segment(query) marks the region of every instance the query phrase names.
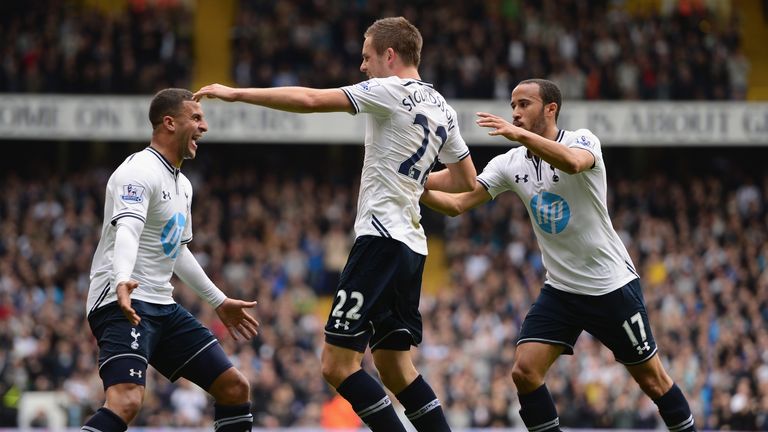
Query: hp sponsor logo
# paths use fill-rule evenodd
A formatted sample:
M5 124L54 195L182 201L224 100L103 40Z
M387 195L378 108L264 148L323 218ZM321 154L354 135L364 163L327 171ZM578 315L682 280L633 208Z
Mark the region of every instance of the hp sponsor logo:
M161 243L165 254L171 258L175 258L179 251L179 247L183 231L186 224L186 219L184 215L180 213L176 213L166 223L161 234Z
M530 206L532 211L532 217L541 229L548 233L557 234L563 231L568 224L570 217L570 208L567 202L559 195L548 192L543 192L533 196L530 202Z

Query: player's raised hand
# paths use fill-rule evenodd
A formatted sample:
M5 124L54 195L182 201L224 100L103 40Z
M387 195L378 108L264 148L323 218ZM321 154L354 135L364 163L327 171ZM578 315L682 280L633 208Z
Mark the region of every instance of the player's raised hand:
M131 300L130 296L132 291L138 287L138 282L134 280L129 280L127 281L123 281L118 283L116 290L119 306L122 310L124 315L129 321L134 326L138 325L141 319L135 310L131 307Z
M198 102L204 97L213 98L217 98L226 101L231 102L235 100L235 89L230 87L219 84L211 84L201 88L193 95L193 99Z
M479 126L488 128L493 130L488 132L489 135L494 136L500 135L516 142L525 131L523 128L514 125L500 117L489 113L481 112L477 112L478 119L475 121Z
M238 340L238 335L246 339L250 339L254 337L258 334L257 330L259 326L259 322L244 310L247 308L254 308L258 302L254 301L248 302L241 300L226 298L223 303L216 308L216 312L221 320L225 325L233 339Z

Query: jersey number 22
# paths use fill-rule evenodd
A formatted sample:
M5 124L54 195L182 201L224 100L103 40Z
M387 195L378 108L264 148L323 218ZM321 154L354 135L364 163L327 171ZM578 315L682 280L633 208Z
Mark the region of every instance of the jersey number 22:
M411 178L424 184L430 171L434 168L437 160L437 155L447 140L447 133L445 127L439 126L435 131L435 135L440 138L440 145L433 161L429 162L427 169L423 171L415 165L421 160L425 153L430 141L430 133L427 116L420 114L416 114L413 124L421 126L424 132L424 137L420 147L411 157L400 164L398 171L401 174Z

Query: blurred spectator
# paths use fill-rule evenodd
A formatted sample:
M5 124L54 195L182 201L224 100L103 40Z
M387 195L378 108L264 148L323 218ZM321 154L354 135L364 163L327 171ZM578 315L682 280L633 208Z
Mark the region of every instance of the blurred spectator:
M150 94L164 87L189 87L192 67L191 48L192 38L191 11L180 2L130 2L125 11L113 13L85 6L82 2L39 0L0 5L0 44L3 48L3 60L0 66L0 92L62 93L92 94L96 93L129 94L139 93Z
M388 1L383 9L380 1L348 2L340 0L313 1L242 0L232 30L232 80L239 86L284 86L335 87L364 79L359 67L363 31L377 16L404 14L421 29L429 53L421 61L425 80L437 83L448 98L501 98L511 84L532 76L547 76L564 85L565 99L657 99L704 100L745 99L751 65L741 49L741 18L722 2L669 1L657 9L622 8L623 2L586 2L575 0L546 0L539 2L489 2L469 4L431 0L418 1L418 8L405 0ZM125 13L106 13L78 2L34 0L0 7L0 42L3 52L0 68L0 92L93 93L151 93L165 86L189 88L193 63L193 13L187 2L129 2Z
M320 421L320 425L325 428L332 429L355 429L362 426L360 419L346 400L337 394L324 403L322 407L322 411Z
M200 425L205 418L204 411L209 404L206 392L185 379L180 379L175 389L171 392L170 397L171 406L175 412L175 425L184 427Z
M360 34L374 18L386 14L404 14L422 30L425 44L433 54L424 56L421 67L426 80L435 82L451 98L501 98L509 84L534 76L546 76L563 83L567 99L677 99L684 100L745 99L749 64L740 49L739 17L718 2L671 1L655 10L636 11L622 8L623 2L582 2L575 0L547 0L520 5L516 2L491 2L467 4L456 2L420 1L417 9L404 0L389 2L383 13L378 2L358 2L301 0L287 3L273 1L249 0L241 2L233 33L233 78L240 86L299 85L318 87L334 87L346 81L360 81L363 75L350 71L345 79L342 70L355 71L360 61ZM267 81L259 76L273 77Z
M646 299L665 366L689 397L700 428L758 429L765 426L768 401L768 177L753 165L763 158L731 149L727 159L717 150L664 149L660 161L688 160L697 166L696 174L669 179L662 163L637 178L628 177L634 159L624 150L606 149L605 158L613 158L609 202L616 226L642 274ZM306 161L288 157L295 147L269 148L270 157L291 159L297 166L276 168L273 161L249 154L263 148L232 146L210 151L211 166L191 163L188 177L198 179L195 170L217 169L201 174L210 181L196 186L195 206L196 236L190 247L225 293L259 300L260 335L251 344L234 344L211 310L179 281L175 297L216 334L235 365L242 369L251 382L255 426L319 426L333 405L333 393L320 376L318 348L322 341L322 325L340 266L348 251L357 192L341 174L332 182L309 166L328 168L321 148L301 149ZM82 330L89 264L98 236L104 169L87 167L64 175L45 167L47 178L4 171L0 177L0 306L0 343L10 349L0 351L0 420L4 426L15 424L14 399L23 391L61 389L71 397L67 422L75 427L99 406L104 394L96 370L96 348L91 335ZM433 295L423 294L421 311L425 318L425 339L416 360L433 383L453 427L520 427L517 398L509 377L519 325L535 296L543 277L539 253L521 203L514 197L503 197L464 216L447 220L442 235L446 241L448 283ZM559 361L551 373L551 392L562 410L561 422L568 427L652 428L659 426L655 407L616 367L610 353L584 333L576 346L580 356ZM207 427L208 407L183 387L152 373L142 414L136 421L137 427L162 424ZM480 166L485 148L475 150ZM178 402L188 396L198 403ZM311 282L322 273L324 283Z

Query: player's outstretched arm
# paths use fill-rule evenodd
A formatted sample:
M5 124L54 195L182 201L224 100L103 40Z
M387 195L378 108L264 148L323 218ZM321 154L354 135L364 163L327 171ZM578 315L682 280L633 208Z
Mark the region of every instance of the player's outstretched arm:
M330 112L343 112L354 113L353 105L341 89L318 89L303 87L246 88L234 88L218 84L213 84L202 87L193 96L197 102L203 98L216 98L230 102L243 102L283 111L299 113Z
M428 177L424 185L425 189L447 192L466 192L474 190L476 186L476 180L477 172L470 155L456 163L450 164L446 164L446 169L436 172L431 173Z
M474 190L467 192L457 194L425 189L421 197L420 201L430 208L443 214L454 217L493 199L487 191L478 181L475 186Z

